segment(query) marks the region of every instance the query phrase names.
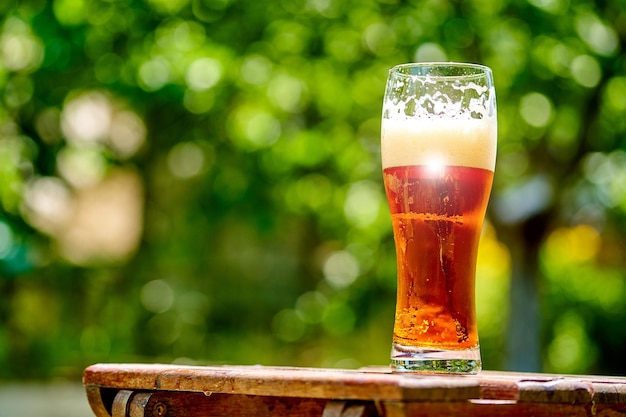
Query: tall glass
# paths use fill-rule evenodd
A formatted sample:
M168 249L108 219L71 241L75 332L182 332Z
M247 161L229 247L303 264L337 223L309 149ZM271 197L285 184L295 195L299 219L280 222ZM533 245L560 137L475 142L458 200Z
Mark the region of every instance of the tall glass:
M497 133L496 99L491 70L486 66L458 63L401 64L390 69L383 106L381 147L384 182L392 219L397 261L397 296L391 362L392 369L397 372L476 373L482 368L475 312L474 285L478 245L490 193L495 165Z

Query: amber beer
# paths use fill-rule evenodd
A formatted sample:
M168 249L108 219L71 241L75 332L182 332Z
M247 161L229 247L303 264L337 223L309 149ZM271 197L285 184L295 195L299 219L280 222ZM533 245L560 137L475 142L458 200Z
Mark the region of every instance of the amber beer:
M481 368L478 332L476 323L474 290L477 254L481 231L490 194L494 171L496 144L495 104L478 117L476 111L460 114L456 106L451 116L450 111L435 115L429 112L407 116L406 109L399 112L388 111L391 104L387 103L383 115L381 146L384 182L391 215L396 250L398 283L391 363L395 371L407 371L447 373L475 373ZM403 79L403 86L411 80ZM434 94L431 88L429 98Z

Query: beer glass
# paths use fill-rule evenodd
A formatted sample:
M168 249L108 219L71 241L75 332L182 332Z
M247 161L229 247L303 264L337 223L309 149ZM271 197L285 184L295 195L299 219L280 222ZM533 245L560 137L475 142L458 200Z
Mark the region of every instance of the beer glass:
M474 284L479 239L490 193L495 165L497 133L496 100L491 69L481 65L457 63L417 63L394 66L389 72L384 98L381 131L381 151L385 189L391 214L397 261L397 295L391 361L392 369L397 372L419 372L473 374L482 369L475 312Z

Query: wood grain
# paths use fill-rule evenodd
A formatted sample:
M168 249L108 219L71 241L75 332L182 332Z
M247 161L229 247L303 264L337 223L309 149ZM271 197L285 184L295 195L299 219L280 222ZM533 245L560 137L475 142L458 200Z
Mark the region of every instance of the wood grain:
M503 416L594 416L609 417L626 415L626 377L613 377L514 373L486 371L474 376L410 374L393 374L386 368L370 368L358 370L250 366L186 366L149 364L97 364L86 369L82 377L95 417L148 416L154 417L203 416L305 416L328 417L416 417L438 415L470 417Z
M86 369L83 376L83 385L88 386L96 386L125 389L159 390L256 395L363 400L420 400L455 401L477 398L480 392L479 382L476 378L461 376L408 375L402 376L385 372L364 372L356 370L345 370L306 368L294 368L251 366L198 367L165 365L145 365L103 364L92 366Z

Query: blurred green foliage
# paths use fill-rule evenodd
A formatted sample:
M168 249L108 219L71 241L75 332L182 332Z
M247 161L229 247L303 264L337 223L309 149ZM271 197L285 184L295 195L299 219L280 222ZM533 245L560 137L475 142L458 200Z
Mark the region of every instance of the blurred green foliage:
M620 0L437 1L423 0L146 0L33 0L0 5L0 379L78 375L93 362L146 361L354 367L387 364L395 299L395 259L390 221L384 197L378 150L381 103L388 68L403 61L476 61L494 68L499 109L499 150L492 202L480 254L477 290L480 337L486 369L506 369L522 363L526 352L537 360L524 368L554 372L626 373L626 237L626 4ZM515 328L537 322L528 338L515 333ZM521 281L531 292L516 291Z

